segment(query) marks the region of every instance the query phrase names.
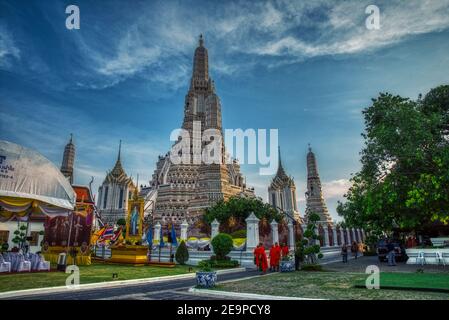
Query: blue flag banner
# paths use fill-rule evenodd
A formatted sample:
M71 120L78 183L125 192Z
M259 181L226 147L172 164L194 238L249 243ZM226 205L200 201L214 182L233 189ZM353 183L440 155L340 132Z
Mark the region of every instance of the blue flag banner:
M172 243L171 241L172 246L176 246L178 245L177 241L176 234L174 226L174 224L172 224L171 231L171 237Z
M159 245L160 247L164 247L163 233L163 229L161 226L160 233L160 240Z

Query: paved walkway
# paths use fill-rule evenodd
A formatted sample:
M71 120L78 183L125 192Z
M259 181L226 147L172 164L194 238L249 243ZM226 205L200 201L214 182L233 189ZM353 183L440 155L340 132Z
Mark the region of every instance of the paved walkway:
M106 299L111 300L120 300L124 299L137 300L205 300L220 299L219 297L201 296L188 292L188 289L196 285L196 279L179 279L163 281L155 283L137 284L126 285L115 287L103 287L99 284L100 288L78 290L74 289L66 289L68 291L52 293L41 293L24 296L17 296L16 299L27 300L101 300ZM253 270L217 275L218 281L224 281L238 279L258 275L260 272ZM236 299L235 297L231 298L222 297L221 299Z
M425 272L444 273L449 273L449 266L443 267L445 266L427 265L422 266L420 265L408 265L403 262L397 262L397 266L388 266L387 262L379 262L377 256L364 256L357 259L353 259L349 260L349 262L345 264L341 262L335 262L327 264L323 267L327 270L343 272L358 272L365 273L366 267L370 265L375 265L379 267L381 272L415 272L419 269L421 269Z

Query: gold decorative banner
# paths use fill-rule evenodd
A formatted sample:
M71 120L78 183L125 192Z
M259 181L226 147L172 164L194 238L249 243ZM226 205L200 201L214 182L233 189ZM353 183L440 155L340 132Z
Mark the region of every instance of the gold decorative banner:
M143 233L144 206L144 198L134 197L133 199L128 201L128 211L126 225L126 235L125 240L133 242L141 241Z

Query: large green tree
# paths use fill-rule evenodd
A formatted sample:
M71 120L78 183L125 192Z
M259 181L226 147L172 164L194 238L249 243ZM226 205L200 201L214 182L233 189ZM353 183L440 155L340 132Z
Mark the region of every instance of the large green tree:
M351 177L352 186L345 196L346 201L339 204L337 210L349 225L363 228L376 234L394 229L417 230L433 221L449 222L449 86L441 86L431 90L424 98L420 97L415 101L386 93L380 94L378 98L373 100L372 105L363 111L365 122L365 131L362 135L365 140L365 146L361 153L362 169Z
M262 222L262 226L266 225L267 229L269 229L269 224L273 219L280 223L283 217L273 207L257 198L236 197L232 197L227 201L219 201L213 206L207 209L203 218L206 224L209 225L215 219L220 222L220 231L227 233L231 233L246 228L246 224L245 220L250 214L252 211Z

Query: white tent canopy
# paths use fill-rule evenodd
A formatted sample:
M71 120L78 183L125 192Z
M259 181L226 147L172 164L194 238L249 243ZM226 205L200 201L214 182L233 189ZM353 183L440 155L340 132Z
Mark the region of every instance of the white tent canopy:
M37 152L19 145L6 141L0 139L0 197L16 197L37 200L50 205L70 210L74 209L76 201L76 194L69 182L55 165L41 154Z

